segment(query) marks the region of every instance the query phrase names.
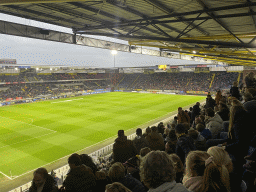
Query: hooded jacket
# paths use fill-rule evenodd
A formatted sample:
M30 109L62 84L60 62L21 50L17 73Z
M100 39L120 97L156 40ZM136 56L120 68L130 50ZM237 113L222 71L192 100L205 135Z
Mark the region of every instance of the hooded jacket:
M63 184L66 190L66 192L86 192L92 189L96 186L96 182L95 177L90 167L84 165L80 165L70 170L70 172L68 173L66 178Z
M148 141L143 137L145 136L136 136L133 141L133 143L136 149L138 154L139 154L141 149L147 147L149 147L149 145Z
M218 135L222 130L223 129L222 125L223 121L219 115L217 114L216 113L214 117L210 117L207 121L206 119L206 129L209 129L211 132L213 140L214 139L216 139Z
M167 182L154 189L150 188L148 192L189 192L181 183L177 183L174 181L170 182Z
M137 155L137 151L131 140L127 140L127 136L121 136L116 139L114 144L113 147L113 157L115 162L119 162L124 163L130 158Z

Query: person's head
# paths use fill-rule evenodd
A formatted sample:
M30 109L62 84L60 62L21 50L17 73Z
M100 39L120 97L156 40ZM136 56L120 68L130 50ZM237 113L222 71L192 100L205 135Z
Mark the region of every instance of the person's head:
M136 131L136 135L141 136L142 134L142 129L141 128L137 128Z
M200 106L200 103L198 102L197 101L196 105Z
M72 169L83 164L82 163L80 156L76 153L72 154L68 159L68 163L71 169Z
M220 111L224 109L228 109L227 105L225 103L221 102L220 101L218 106Z
M210 117L214 117L214 113L215 114L212 108L210 108L210 107L206 109L206 116Z
M124 178L125 176L125 170L126 172L125 168L122 163L118 162L115 163L111 166L109 170L108 175L112 182L116 182Z
M83 164L91 168L94 174L98 169L97 168L97 167L93 161L93 160L89 155L85 154L81 154L80 157L82 164Z
M179 107L178 110L179 114L182 110L182 107Z
M203 151L192 151L187 155L186 162L186 170L185 172L188 177L202 176L204 175L205 167L205 162L210 156L207 152Z
M205 126L201 123L200 123L196 125L196 129L198 132L202 132L205 128Z
M177 140L177 136L176 135L175 130L170 130L168 136L172 141Z
M175 169L172 161L166 152L160 151L152 151L146 155L142 160L141 164L140 165L140 175L141 179L145 185L146 186L150 189L151 188L156 188L166 182L170 182L174 180L175 180L176 176Z
M204 115L199 115L199 117L202 123L203 121L204 123L205 117Z
M177 154L173 153L168 156L171 158L171 159L174 165L174 166L176 173L180 172L184 172L184 167L182 162L180 158Z
M192 129L188 131L188 134L192 139L197 140L198 136L198 132L199 131L195 130Z
M196 125L202 122L202 121L199 116L198 114L195 118L195 123Z
M175 129L175 125L176 126L173 122L171 125L171 129Z
M151 127L151 132L158 132L158 127L154 126Z
M207 99L211 99L212 98L211 95L208 94L207 97Z
M96 181L97 180L105 180L106 178L106 173L103 171L97 171L95 174Z
M238 82L236 81L233 82L233 87L237 87L238 86Z
M140 151L140 157L143 157L147 155L145 154L147 154L152 150L148 147L144 147L146 148L142 148Z
M194 109L191 107L190 106L189 111L192 111Z
M126 187L122 184L118 182L114 182L114 183L106 185L105 190L105 192L132 192L131 190Z
M120 137L124 136L124 130L118 130L118 137Z
M48 173L46 169L42 167L34 171L33 176L34 176L33 181L34 182L36 187L39 187L43 185L46 180L46 179L48 175Z
M164 130L164 134L167 135L168 135L170 131L171 130L167 128L165 129Z
M243 94L243 98L245 102L250 101L254 99L251 93L246 92L246 93Z
M178 119L177 115L176 117L175 115L174 120L176 120L177 122Z
M184 126L182 125L184 124L177 124L175 128L176 135L177 134L181 134L186 132L186 130Z
M224 165L227 169L230 174L233 170L233 164L231 159L228 153L223 148L216 146L212 147L210 147L207 151L207 153L211 155L212 157L213 155L214 161L217 165Z
M147 127L146 130L147 135L151 133L151 128L149 127Z

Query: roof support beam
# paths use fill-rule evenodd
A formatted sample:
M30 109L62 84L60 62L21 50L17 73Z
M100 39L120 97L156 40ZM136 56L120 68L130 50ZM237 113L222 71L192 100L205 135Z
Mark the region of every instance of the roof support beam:
M167 14L171 14L175 12L174 11L166 6L166 5L163 4L157 0L143 0L145 1L154 6L155 6ZM201 28L197 26L196 28L194 24L193 23L192 21L192 23L184 22L187 25L192 25L190 26L195 27L195 29L204 35L208 36L210 34ZM183 16L179 16L174 18L178 19L176 20L181 20L185 18Z
M234 34L229 30L227 26L219 20L218 20L213 12L210 13L208 12L205 13L208 15L215 21L223 28L230 33L233 37L239 41L239 42L244 43L241 39L240 39ZM201 1L203 0L195 0L204 8L202 9L207 10L209 9L204 2Z
M161 37L143 36L131 36L114 34L106 33L88 32L80 32L80 34L95 35L111 37L118 38L123 38L133 40L133 39L137 39L144 40L144 39L149 40L168 41L173 42L180 42L197 44L216 45L231 47L235 47L252 48L256 48L254 45L242 43L233 43L227 42L213 41L195 40L185 39L167 38Z
M252 16L252 18L254 22L255 27L256 29L256 16ZM254 12L252 8L250 6L249 8L249 12ZM248 3L251 3L251 0L247 0Z
M149 23L152 24L157 24L170 23L174 23L186 21L200 20L204 20L213 19L212 17L208 16L204 17L194 18L187 18L180 20L169 20L159 21L153 20ZM114 26L104 25L94 26L86 28L78 29L79 30L87 30L102 29L110 27L120 27L133 26L138 25L137 20L136 22L132 21L128 22L130 23L125 23L120 25L116 24ZM246 17L252 15L256 15L256 12L252 12L250 13L246 13L228 14L215 16L215 19L222 18L227 18L242 17ZM148 25L148 23L144 22L139 25Z

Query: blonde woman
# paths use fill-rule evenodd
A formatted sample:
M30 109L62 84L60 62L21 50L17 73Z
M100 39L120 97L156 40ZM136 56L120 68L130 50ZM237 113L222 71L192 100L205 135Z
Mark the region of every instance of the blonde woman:
M208 154L207 152L201 151L193 151L188 154L186 161L186 168L185 175L183 179L183 185L190 190L194 192L219 192L217 191L226 192L230 192L229 177L228 171L226 167L225 166L221 166L216 162L215 162L213 157Z

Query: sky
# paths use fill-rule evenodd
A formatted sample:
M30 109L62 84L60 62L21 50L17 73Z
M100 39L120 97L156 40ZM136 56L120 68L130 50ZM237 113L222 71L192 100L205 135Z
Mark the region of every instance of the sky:
M29 38L0 34L0 59L6 58L15 59L17 60L17 64L42 65L52 65L81 66L95 68L109 68L114 67L114 57L109 49L104 49L91 47L54 42ZM115 58L115 67L139 67L144 66L167 65L183 65L198 64L198 62L153 56L138 54L123 52L118 52ZM0 13L0 20L6 21L48 29L68 33L72 33L71 29L26 19L21 18ZM112 38L97 36L93 36L85 35L88 37L110 41L124 44L128 44L128 42Z

